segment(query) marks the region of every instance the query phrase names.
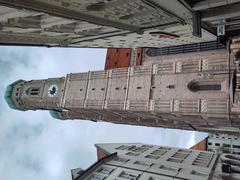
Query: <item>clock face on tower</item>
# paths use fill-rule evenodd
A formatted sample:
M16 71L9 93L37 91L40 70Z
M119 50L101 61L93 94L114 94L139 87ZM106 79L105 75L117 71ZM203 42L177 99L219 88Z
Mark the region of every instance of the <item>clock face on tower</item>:
M53 97L57 95L58 91L58 89L57 85L51 85L48 90L48 95L49 97Z

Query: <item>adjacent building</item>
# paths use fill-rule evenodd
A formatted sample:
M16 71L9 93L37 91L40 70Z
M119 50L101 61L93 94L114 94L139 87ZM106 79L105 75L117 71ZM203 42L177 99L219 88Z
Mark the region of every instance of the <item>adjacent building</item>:
M215 134L209 133L208 136L193 146L192 145L191 149L198 150L207 151L211 151L220 154L226 153L235 154L240 154L240 136L238 136L227 134L218 134L220 133Z
M240 173L239 168L240 160L230 155L222 155L220 158L218 154L212 152L184 149L151 145L137 143L139 144L98 144L96 145L99 157L97 162L85 170L77 169L72 170L72 180L100 180L104 179L109 180L130 180L182 180L180 179L189 180L209 180L240 179ZM230 165L234 162L235 162L235 165Z
M104 121L113 123L157 127L202 131L220 133L228 133L239 134L240 120L239 122L240 109L239 72L238 42L236 39L231 46L232 48L230 55L228 49L223 45L216 41L211 42L161 48L144 48L142 51L142 66L131 66L129 67L81 73L73 73L69 74L65 77L27 81L21 80L9 85L5 97L10 106L19 110L50 110L53 117L64 120L71 119L79 119L97 121ZM129 59L131 58L129 50Z
M212 151L220 153L227 153L236 154L240 154L240 137L238 136L231 135L225 134L209 134L209 136L207 139L207 149L208 151Z
M217 38L216 33L210 28L202 28L198 25L197 34L193 35L192 10L188 8L181 1L173 0L168 2L157 0L112 0L110 1L88 0L16 0L12 1L0 0L0 44L5 45L32 45L52 47L91 47L110 48L114 47L119 48L154 47L162 47L202 42L213 40Z

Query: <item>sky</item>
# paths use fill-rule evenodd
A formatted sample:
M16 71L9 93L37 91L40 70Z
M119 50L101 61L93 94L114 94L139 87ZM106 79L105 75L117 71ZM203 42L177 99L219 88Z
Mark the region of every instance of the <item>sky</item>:
M32 47L0 47L0 130L0 179L9 180L26 180L30 179L39 180L71 180L71 174L70 170L76 168L86 168L97 160L94 144L99 143L143 143L188 148L200 140L207 136L205 133L157 128L123 125L119 125L101 122L96 123L84 120L73 120L63 121L52 118L48 111L18 111L9 108L4 99L4 93L7 85L19 79L27 80L38 79L45 79L51 77L59 77L64 76L68 73L79 72L83 72L91 70L102 70L104 67L106 53L106 49L84 49Z

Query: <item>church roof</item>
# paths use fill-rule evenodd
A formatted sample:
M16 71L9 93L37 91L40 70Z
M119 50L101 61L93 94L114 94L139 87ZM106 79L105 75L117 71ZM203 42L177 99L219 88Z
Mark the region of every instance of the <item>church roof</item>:
M61 120L62 119L61 114L59 111L53 110L49 110L51 116L56 119L60 119Z
M7 86L4 97L6 101L10 108L19 110L23 110L24 112L24 110L17 107L13 99L12 100L12 95L15 84L16 85L23 81L24 80L18 80L14 82Z

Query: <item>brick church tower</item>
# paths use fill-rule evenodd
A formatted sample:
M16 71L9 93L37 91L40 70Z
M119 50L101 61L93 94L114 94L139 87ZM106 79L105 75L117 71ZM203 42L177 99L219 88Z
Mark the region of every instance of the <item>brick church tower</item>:
M232 49L230 55L227 49L216 42L212 42L172 47L168 48L144 49L143 65L98 71L68 74L64 77L29 81L19 80L8 86L5 97L10 107L20 110L50 110L53 117L64 120L71 119L77 119L97 121L100 120L114 123L158 127L192 130L211 132L219 132L239 134L240 121L239 120L240 113L239 72L239 45L237 41L232 45Z

